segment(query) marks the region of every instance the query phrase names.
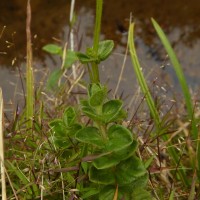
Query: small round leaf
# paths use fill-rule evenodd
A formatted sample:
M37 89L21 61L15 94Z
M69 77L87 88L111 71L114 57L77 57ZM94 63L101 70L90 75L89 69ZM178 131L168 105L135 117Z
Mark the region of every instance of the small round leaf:
M117 183L121 185L126 184L128 184L136 180L137 178L142 176L146 174L146 170L141 160L135 156L133 156L126 160L121 162L116 168L116 175Z
M114 117L115 119L115 115L116 117L120 111L122 107L122 101L118 100L111 100L109 101L104 104L102 109L104 120L106 123L111 122Z
M106 41L102 41L99 43L98 52L98 57L99 61L102 61L106 59L111 53L114 47L114 42L111 40L104 40Z
M128 129L123 126L119 125L113 125L108 129L108 133L107 133L109 140L106 144L106 147L107 151L117 151L125 148L129 146L133 142L133 138L131 133Z
M97 128L93 127L87 127L80 129L76 134L76 139L80 141L81 142L90 144L95 145L101 147L105 146L104 145L103 141Z
M89 177L90 181L91 181L98 184L106 184L104 185L114 184L115 182L115 176L113 171L111 170L113 169L103 169L99 170L97 169L93 166L92 165L89 171Z

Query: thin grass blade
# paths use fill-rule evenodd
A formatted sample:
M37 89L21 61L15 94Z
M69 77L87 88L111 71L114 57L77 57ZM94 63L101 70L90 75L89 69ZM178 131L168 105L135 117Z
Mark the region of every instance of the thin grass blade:
M189 116L193 123L192 122L193 134L194 138L197 139L198 137L198 130L196 125L196 121L194 118L194 110L193 105L191 100L191 96L189 90L188 85L185 78L182 68L177 58L175 53L168 40L165 34L161 28L158 24L153 18L152 21L152 22L155 29L160 39L166 50L168 54L175 71L180 84L183 92Z
M155 104L152 97L150 93L150 91L148 87L142 72L141 70L141 66L140 66L138 58L136 52L133 39L134 29L134 25L133 22L130 26L129 30L129 34L128 41L131 57L134 69L135 72L139 83L142 90L146 97L146 100L150 110L151 114L152 115L156 125L159 126L160 124L160 119L159 114L155 106Z
M136 53L133 36L134 34L134 25L135 24L131 23L129 29L128 43L129 47L134 70L140 86L143 92L146 96L147 103L153 118L155 123L157 127L157 132L161 131L160 130L161 120L159 114L157 110L154 102L149 89L145 80L143 73L142 73L140 64ZM184 170L182 168L181 163L179 163L179 156L176 152L175 147L174 149L173 145L169 144L170 147L167 149L175 164L180 166L180 170L178 170L178 173L181 178L181 179L185 186L189 186L189 183ZM168 139L167 135L163 134L162 138L163 138L164 141L167 141Z
M200 142L198 139L198 133L197 122L194 115L194 107L192 102L191 97L187 83L181 66L173 49L170 43L165 34L161 28L158 24L153 18L152 21L152 22L155 29L164 47L168 54L175 71L181 87L185 99L188 115L192 125L192 137L197 141L196 146L197 144L196 151L196 162L198 163L197 166L198 171L200 171L200 150L199 145L200 147ZM198 176L200 180L200 173L198 173ZM193 164L194 169L195 167L195 165L197 164Z

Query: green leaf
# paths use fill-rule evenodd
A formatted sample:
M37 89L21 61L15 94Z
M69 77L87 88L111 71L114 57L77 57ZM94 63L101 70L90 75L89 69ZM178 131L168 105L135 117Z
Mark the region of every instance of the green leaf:
M70 106L71 107L69 107L64 111L63 120L65 124L67 127L71 126L75 123L76 117L76 113L74 108Z
M54 136L57 137L66 137L66 128L62 120L60 119L56 119L52 121L49 123L49 125L53 131L54 132Z
M116 165L120 162L120 159L112 154L108 154L96 159L93 161L93 165L98 169L104 169L112 167Z
M98 129L94 127L86 127L84 128L83 128L76 133L76 139L80 141L81 142L90 144L95 145L101 147L105 146L104 145L104 144L101 137Z
M111 122L119 122L123 120L127 117L127 112L121 109L113 118L109 120L109 124Z
M96 112L95 108L91 107L88 101L89 100L82 100L81 103L82 108L82 112L86 115L91 119L95 121L99 121L102 122L103 120L102 116L98 115Z
M124 184L118 188L120 188L120 191L123 191L123 193L131 193L135 190L139 189L146 188L149 178L148 173L146 173L142 176L138 177L132 182L127 184Z
M116 173L116 175L117 183L121 185L126 184L128 184L132 182L138 178L138 177L143 176L146 172L146 170L140 159L135 156L133 156L126 160L121 162L119 165L117 165L115 173Z
M111 40L104 40L106 41L102 41L99 43L98 52L98 58L100 62L106 59L111 53L114 47L114 42Z
M143 189L139 188L141 189L137 188L139 189L133 191L131 195L132 199L137 200L152 200L153 199L151 195L147 190Z
M111 100L107 102L103 105L102 112L103 112L103 116L105 123L109 123L110 122L117 116L120 111L122 107L122 101L118 100Z
M88 100L82 99L84 100L80 100L80 103L82 107L90 107Z
M101 117L100 115L96 114L96 111L91 107L83 107L82 110L82 112L90 118L95 121L103 121L102 115Z
M90 181L98 184L107 184L105 185L114 184L115 182L115 177L113 172L111 168L107 169L97 170L99 169L97 169L93 166L92 165L89 171L89 177Z
M93 84L89 84L88 89L88 96L90 97L94 94L99 91L101 91L102 87L99 83L91 83Z
M112 186L108 185L110 186L106 186L100 191L99 196L99 200L113 200L115 194L116 188L116 186ZM122 196L119 192L118 194L118 198L116 199L122 199Z
M94 107L99 106L102 104L106 96L106 91L104 90L102 90L95 93L95 94L91 96L90 101L90 105Z
M86 199L95 195L99 193L99 190L95 188L87 187L86 189L82 190L81 189L81 193L83 193L83 195L81 195L82 200L83 199Z
M81 166L85 174L89 173L88 172L89 163L85 162L81 162Z
M99 84L91 84L89 88L88 88L90 99L89 97L89 102L92 107L93 105L93 107L102 105L105 98L107 94L107 92L106 87L102 86Z
M67 50L67 52L65 60L64 67L67 68L71 67L74 62L78 60L78 58L76 52L69 50Z
M54 44L48 44L46 45L42 48L42 49L47 52L53 54L62 55L62 47L59 46Z
M56 147L61 148L67 148L71 146L71 144L67 138L63 139L63 137L55 137L55 135L52 139L54 140L52 141L55 145Z
M96 55L93 48L88 47L86 50L86 55L91 58L94 58L95 60L96 56Z
M132 144L129 146L123 149L121 149L118 151L114 151L113 154L115 156L121 161L125 160L132 156L136 150L138 145L138 144L136 140L133 140Z
M137 189L138 188L145 188L148 182L149 178L148 173L145 173L145 174L139 177L130 184L130 186L132 189L133 190Z
M88 56L88 55L78 52L76 52L76 55L81 63L84 64L91 63L89 62L94 62L95 60L95 59Z
M125 148L129 146L133 142L133 138L131 133L128 129L123 126L119 125L113 125L108 129L108 133L107 133L109 140L106 144L106 147L107 151L117 151Z
M137 141L134 140L132 144L126 148L118 151L115 151L111 153L104 155L103 156L98 158L93 161L93 165L98 169L104 169L109 168L115 166L121 162L121 161L125 160L133 155L137 147Z
M90 97L89 100L89 105L94 106L92 107L98 106L102 104L107 94L107 90L106 87L100 85L100 84L92 83L94 84L90 84L88 88L88 96Z
M76 123L74 124L69 127L67 127L66 131L67 129L67 135L69 136L73 136L74 137L77 131L78 132L81 128L82 130L82 126L80 124Z
M144 165L146 169L149 168L149 167L153 161L153 160L155 157L156 156L152 156L146 161L145 161Z
M50 75L47 81L47 88L51 90L56 89L58 86L58 82L60 78L62 75L62 71L61 69L57 69L53 71Z

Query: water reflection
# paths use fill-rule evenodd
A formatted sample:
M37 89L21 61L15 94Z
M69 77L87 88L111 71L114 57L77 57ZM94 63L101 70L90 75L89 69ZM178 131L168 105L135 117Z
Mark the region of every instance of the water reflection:
M130 12L132 12L136 26L136 42L140 59L147 73L151 70L156 67L154 75L164 77L176 86L176 79L172 69L166 66L165 71L159 69L161 65L166 62L166 54L162 47L150 22L150 18L153 17L158 21L168 35L186 72L186 76L192 86L199 84L199 68L200 64L199 57L200 17L199 13L200 7L200 1L196 0L161 0L153 0L149 1L143 0L129 0L125 1L121 0L116 1L115 0L104 1L104 6L102 24L102 38L113 39L117 45L114 54L109 60L114 63L111 68L102 68L102 77L105 73L109 76L105 79L112 79L112 85L115 85L118 77L112 77L112 67L116 67L116 74L119 74L124 56L119 56L119 54L124 53L127 39L127 36L123 34L128 28ZM46 55L41 49L45 44L54 42L62 44L68 40L69 36L69 20L70 0L64 0L55 1L51 0L35 0L31 2L32 4L32 28L34 57L36 65L40 65L43 60L43 66L53 67L59 64L59 60L52 60L53 58ZM25 1L17 0L12 1L2 0L0 3L0 30L7 26L0 40L0 67L11 67L13 59L17 57L17 61L14 66L25 62L26 48L25 19L26 21L26 5ZM76 0L76 6L77 22L75 27L76 39L76 49L80 46L79 41L84 41L82 47L83 49L92 42L91 38L94 20L94 16L95 0ZM122 83L121 89L126 88L129 93L132 89L128 80L133 80L131 62L127 59L125 73ZM104 65L110 65L108 60ZM0 83L6 81L1 78Z

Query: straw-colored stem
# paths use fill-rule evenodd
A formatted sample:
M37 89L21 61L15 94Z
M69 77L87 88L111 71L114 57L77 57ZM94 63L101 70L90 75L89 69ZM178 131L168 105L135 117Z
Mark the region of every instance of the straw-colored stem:
M4 157L4 144L3 127L3 100L2 91L0 87L0 158L1 174L1 179L2 195L2 200L6 200L7 199L6 196L6 179L5 174Z
M70 33L70 48L73 52L74 50L74 34L73 23L72 25L73 21L74 10L75 4L75 0L71 0L70 15L70 26L71 24ZM77 78L76 67L74 63L72 66L72 70L73 78L75 79Z
M31 34L31 28L30 30L31 22L31 11L30 0L28 0L27 5L27 16L26 25L27 43L27 57L26 76L26 117L28 121L27 124L27 128L28 130L32 130L33 122L32 117L33 119L34 109L34 84L33 77L32 58L32 53Z
M119 86L121 82L123 74L125 68L126 58L127 60L128 48L128 43L127 45L124 57L123 62L120 73L118 80L117 85L114 92L114 96L116 96L117 92L118 92Z

